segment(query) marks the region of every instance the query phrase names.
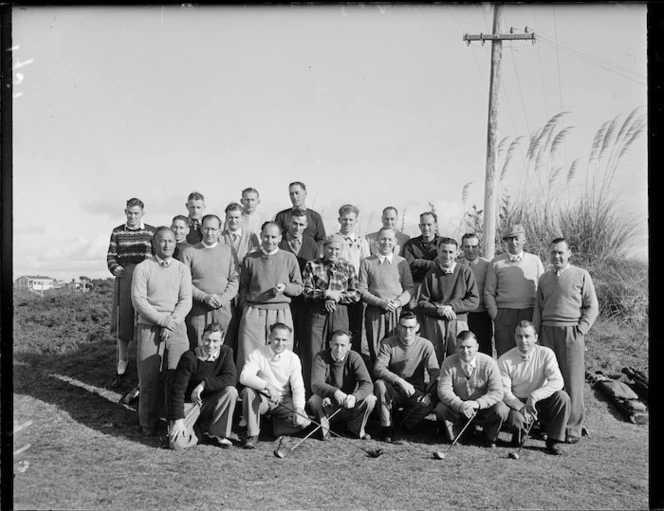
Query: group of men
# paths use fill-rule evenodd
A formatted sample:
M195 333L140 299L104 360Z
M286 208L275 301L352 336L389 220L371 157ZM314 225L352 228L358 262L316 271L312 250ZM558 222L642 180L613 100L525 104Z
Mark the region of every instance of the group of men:
M457 438L469 419L483 426L487 446L494 446L505 421L515 430L514 442L537 420L546 432L547 451L560 455L560 443L577 443L583 427L584 336L598 315L597 299L589 273L569 264L570 246L562 237L551 242L551 270L545 272L540 257L524 251L525 229L517 224L503 234L506 252L489 261L480 257L480 238L474 232L462 236L460 256L457 240L439 235L434 211L420 214L420 236L411 239L397 230L398 212L393 206L383 209L382 228L364 238L355 234L359 209L347 203L339 209L339 232L327 236L320 214L306 206L306 185L295 181L288 186L292 205L265 223L257 211L260 196L255 188L244 189L240 202L227 205L224 219L205 212L205 199L198 191L188 195L187 214L173 217L170 227L155 228L143 223L144 205L138 198L126 202L126 223L113 230L107 260L115 279L113 324L117 337L117 375L127 373L127 343L136 338L139 385L139 421L143 435L155 436L163 411L172 448L185 448L207 439L223 447L230 446L236 402L243 401L240 427L247 428L244 447L255 448L263 414L271 415L275 436L287 435L303 430L313 421L321 426L322 439L329 438L329 420L343 420L353 435L369 440L366 423L376 407L383 441L396 442L433 411L447 440Z

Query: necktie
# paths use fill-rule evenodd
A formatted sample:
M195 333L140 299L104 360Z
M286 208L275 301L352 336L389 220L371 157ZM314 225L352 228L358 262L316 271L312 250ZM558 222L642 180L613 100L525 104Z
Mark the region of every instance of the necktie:
M463 371L466 377L466 379L469 379L471 377L472 373L472 367L468 364L464 364L463 367Z
M239 235L237 233L233 233L232 235L232 239L233 243L236 243L239 238Z
M293 247L296 252L299 251L301 243L301 242L299 239L295 238L292 241L292 243Z

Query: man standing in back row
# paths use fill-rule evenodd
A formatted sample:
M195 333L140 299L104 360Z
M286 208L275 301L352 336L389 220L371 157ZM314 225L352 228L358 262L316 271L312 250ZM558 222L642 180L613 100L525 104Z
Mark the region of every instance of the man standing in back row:
M514 333L517 325L523 320L532 321L533 311L538 280L544 272L543 264L538 256L524 251L523 249L526 239L525 227L517 224L508 229L502 237L507 246L507 252L497 256L491 261L487 273L484 296L486 307L494 323L494 334L495 346L498 358L515 346Z
M571 399L571 410L566 433L566 442L573 444L578 442L583 432L584 408L583 395L585 376L585 346L584 337L595 322L599 312L597 298L591 276L586 270L569 264L571 253L568 242L563 238L556 238L551 242L550 249L552 268L540 278L533 318L533 323L538 331L541 344L552 349L555 354L563 376L565 389Z
M394 206L388 206L383 211L381 221L382 219L383 228L392 228L395 234L395 242L392 250L395 255L402 255L403 248L410 237L406 234L397 230L398 218L399 220L398 211ZM379 235L380 231L368 234L367 234L366 238L369 244L370 251L371 255L376 255L379 251Z
M307 207L306 202L307 192L305 184L296 180L288 186L289 196L292 204L292 208L288 208L281 211L275 216L274 221L280 227L282 232L287 232L290 224L290 218L292 211L298 209L306 212L307 218L307 226L303 234L313 237L317 243L321 243L325 238L326 234L322 219L319 213Z

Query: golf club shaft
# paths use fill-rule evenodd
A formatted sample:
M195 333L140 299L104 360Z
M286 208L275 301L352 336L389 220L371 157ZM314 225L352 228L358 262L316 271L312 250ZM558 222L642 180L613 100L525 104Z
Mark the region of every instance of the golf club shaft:
M322 428L323 428L323 424L320 424L315 428L290 449L289 448L289 453L310 437L317 431ZM341 411L341 408L339 408L327 418L330 420L340 411ZM329 428L328 431L330 431Z
M533 418L528 426L524 435L520 443L519 450L518 448L517 454L519 454L523 447L527 438L528 437L532 427L534 425L535 421Z
M462 435L477 415L477 413L474 413L471 417L466 423L462 429L457 435L448 449L448 453L455 444L456 444Z
M417 400L417 404L420 404L424 397L428 395L431 391L435 385L438 379L433 379L429 384L422 395ZM399 423L398 428L401 428L412 413L415 410L416 406L412 406L408 411L403 418Z
M280 401L279 405L296 415L297 415L311 421L314 424L322 428L321 424L311 419L307 416L284 404ZM368 454L368 451L354 444L349 440L330 429L328 431L332 434L354 447L361 450L367 454ZM256 391L260 394L269 399L269 395L266 394L260 391Z

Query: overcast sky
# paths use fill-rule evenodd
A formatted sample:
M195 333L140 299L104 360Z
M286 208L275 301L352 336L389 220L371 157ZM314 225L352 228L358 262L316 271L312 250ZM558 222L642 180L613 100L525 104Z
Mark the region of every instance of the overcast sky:
M175 214L184 213L187 193L197 189L207 197L207 212L222 214L227 203L238 200L242 189L251 185L260 191L262 213L270 217L290 204L286 185L293 180L305 181L309 190L308 205L322 213L328 231L337 230L337 207L348 202L361 208L359 234L377 230L383 206L395 205L403 215L407 234L417 235L418 214L433 204L440 214L440 232L458 237L462 214L472 204L483 207L490 44L462 42L463 33L491 33L492 7L488 5L252 7L15 8L13 14L14 78L14 278L27 273L69 279L83 275L95 278L110 277L105 260L111 229L124 222L124 201L137 196L146 203L145 221L153 225L169 224ZM646 5L505 5L503 27L535 32L538 41L503 42L503 71L498 138L528 135L565 110L564 126L571 126L561 158L567 167L577 158L587 159L595 132L606 121L646 106ZM644 226L635 256L645 257L647 240L647 144L643 135L624 156L614 182L620 210L638 217ZM517 189L523 178L517 169L506 178L506 192ZM571 189L584 186L585 162ZM467 201L462 203L462 189L470 182Z

